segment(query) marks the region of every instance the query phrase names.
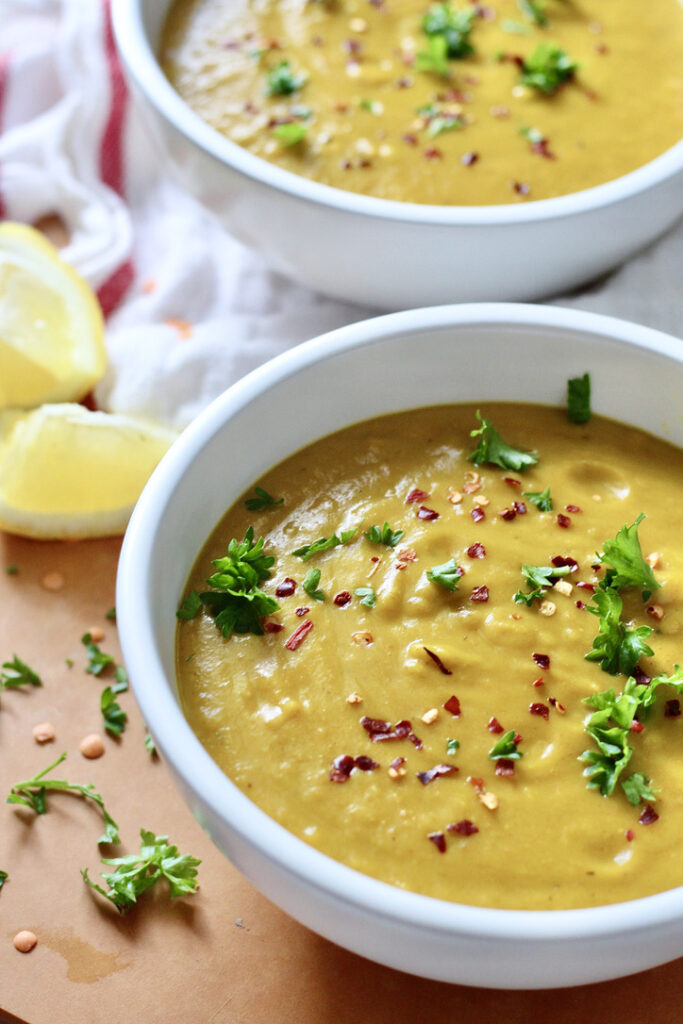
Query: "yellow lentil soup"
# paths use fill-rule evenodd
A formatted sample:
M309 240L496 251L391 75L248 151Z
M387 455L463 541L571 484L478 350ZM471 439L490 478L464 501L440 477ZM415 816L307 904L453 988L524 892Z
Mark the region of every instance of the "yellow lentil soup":
M497 0L448 4L407 0L176 0L168 17L161 48L162 67L181 96L209 124L257 156L325 184L386 199L444 205L480 205L519 202L562 195L607 182L640 167L674 145L683 135L683 5L677 0Z
M208 541L191 574L177 626L177 672L183 712L209 754L245 794L291 832L338 861L401 888L474 905L537 909L584 907L635 898L683 884L679 847L683 806L680 699L683 574L679 511L683 505L683 453L650 435L598 417L578 425L557 408L491 403L484 408L465 405L412 411L365 422L318 441L277 466L229 510Z

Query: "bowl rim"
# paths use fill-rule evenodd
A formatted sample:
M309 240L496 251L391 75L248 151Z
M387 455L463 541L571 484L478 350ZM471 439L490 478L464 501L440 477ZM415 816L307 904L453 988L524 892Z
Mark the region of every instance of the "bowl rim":
M281 168L255 155L223 136L201 119L179 95L164 75L144 28L142 13L143 6L152 0L115 0L112 11L113 26L117 45L130 74L156 110L188 140L214 160L278 192L343 213L405 223L444 226L478 226L519 225L571 217L626 201L638 194L660 185L683 171L683 139L651 161L624 175L588 189L552 198L521 203L478 206L432 205L384 199L352 192L319 183Z
M134 691L144 717L169 764L191 793L194 808L203 807L231 829L282 872L340 904L349 905L393 924L406 925L426 933L493 940L514 938L521 942L566 942L637 933L683 920L683 886L626 902L568 910L516 910L471 906L403 890L359 872L325 855L285 829L249 800L221 770L196 738L168 684L154 636L153 617L154 534L190 463L222 426L257 396L317 362L354 348L387 342L392 336L429 332L445 327L495 326L504 329L543 327L568 333L597 334L683 363L683 349L676 338L646 327L602 315L562 308L506 303L479 303L427 308L388 314L342 327L289 350L237 381L190 424L155 470L134 511L124 540L118 571L116 601L121 644Z

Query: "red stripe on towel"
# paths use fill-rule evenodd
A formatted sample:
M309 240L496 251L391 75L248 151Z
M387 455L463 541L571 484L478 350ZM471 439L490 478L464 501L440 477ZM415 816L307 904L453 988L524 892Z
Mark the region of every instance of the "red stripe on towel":
M10 59L9 53L0 54L0 135L2 134L3 128L4 103L6 96L6 92ZM0 219L5 217L6 212L2 194L2 183L1 178L2 170L2 166L0 163Z

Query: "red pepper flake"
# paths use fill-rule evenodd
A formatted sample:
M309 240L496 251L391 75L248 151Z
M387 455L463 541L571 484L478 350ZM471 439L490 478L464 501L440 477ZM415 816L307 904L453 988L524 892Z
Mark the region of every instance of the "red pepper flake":
M363 771L372 771L377 769L381 766L367 755L360 755L354 758L355 767L356 767Z
M465 166L471 166L479 160L479 154L475 152L467 152L461 156L461 163Z
M277 597L286 597L290 596L295 592L296 586L296 581L290 577L286 577L277 587L275 593Z
M630 727L630 731L631 731L637 734L641 733L644 729L644 725L635 718L631 723Z
M399 769L402 765L406 763L406 758L400 756L392 760L389 767L395 770Z
M518 515L524 515L527 511L526 504L522 502L514 502L513 507L515 511Z
M651 805L646 805L638 820L641 825L648 825L652 824L658 820L659 816Z
M474 542L467 550L467 556L473 559L483 559L486 555L485 546L478 542Z
M337 593L333 599L334 604L339 607L345 607L350 603L352 599L352 595L347 591L342 591Z
M528 195L530 191L530 186L526 183L518 182L516 181L512 183L513 190L518 194L523 195Z
M470 597L470 601L484 603L489 600L489 591L487 585L480 585L472 590Z
M583 581L578 581L576 584L577 588L588 590L592 593L597 589L597 585L589 582Z
M507 476L503 478L506 483L511 486L516 487L521 487L521 480Z
M428 785L437 778L446 776L459 772L458 766L446 764L439 764L426 771L416 773L418 780L424 785Z
M485 513L483 508L479 506L475 506L471 511L471 517L473 522L477 523L482 521L485 517Z
M523 739L522 735L518 732L516 732L513 738L513 743L514 741L515 745L519 745L523 740Z
M284 626L279 623L271 621L264 621L263 626L266 633L274 634L279 632L283 630Z
M665 705L664 716L668 718L676 718L681 716L680 700L676 699L667 700Z
M406 76L400 78L395 82L395 86L400 89L408 88L413 86L413 78Z
M534 702L529 705L529 713L544 718L547 722L549 719L549 708L545 704L538 702Z
M440 657L434 652L426 647L423 647L424 651L437 666L442 673L446 675L451 675L453 671L446 667Z
M479 829L473 822L467 819L464 819L458 822L447 826L447 831L464 836L469 836L478 833Z
M358 40L354 39L347 39L342 41L342 48L345 52L349 53L354 54L360 53L362 49L362 44Z
M402 140L409 145L414 146L418 145L418 140L416 136L410 133L404 133L402 136Z
M438 148L434 147L430 147L423 152L424 157L430 160L435 159L442 159L442 152Z
M391 723L384 721L363 716L360 723L368 733L373 742L389 740L409 739L417 749L422 749L422 744L418 737L412 732L412 726L410 720L401 720L392 728Z
M343 783L347 781L350 776L355 764L354 758L349 755L341 755L334 759L332 768L329 773L330 782Z
M517 513L514 508L505 507L505 508L501 510L499 514L502 519L506 521L511 521L515 518Z
M578 600L574 603L578 610L583 610L586 606L585 602L581 601L582 600Z
M310 609L309 607L304 606L296 609L295 611L295 615L300 618L304 616L309 613Z
M284 647L292 651L296 650L303 641L306 636L313 628L313 622L310 620L305 620L291 635L285 643Z
M567 516L562 513L558 513L556 518L558 526L565 528L569 528L571 524L571 520L569 516Z
M487 727L490 732L495 734L499 734L504 732L504 728L501 724L496 717L490 717Z
M511 777L515 775L515 768L513 759L501 758L496 761L495 775L505 777Z
M480 790L484 788L484 781L481 777L468 776L466 781L474 787L475 789Z
M437 831L428 834L428 838L436 847L440 853L446 853L446 840L443 832Z
M532 686L537 687L545 686L544 685L544 680L540 677L539 677L532 682Z
M405 504L421 502L426 499L430 497L430 494L419 489L412 489L405 499Z
M425 506L421 505L418 510L417 515L418 520L433 521L439 518L440 514L436 511Z
M628 842L632 842L635 837L635 835L632 829L628 829L625 833L625 837Z
M324 38L319 35L314 35L311 39L311 44L315 46L320 47L324 45Z
M533 661L543 670L548 670L550 667L550 656L546 654L538 653L533 653L532 656Z
M412 549L406 549L399 552L397 556L396 569L401 571L407 568L407 564L417 561L417 553Z
M556 567L569 567L571 573L578 571L579 565L577 561L571 556L556 556L551 559L551 564ZM583 586L580 582L577 586ZM590 584L584 584L587 586L593 586Z
M581 513L582 511L581 507L573 504L566 504L565 507L566 511L573 513Z
M562 714L566 714L566 709L564 705L552 696L548 698L549 702L558 713Z
M636 665L632 671L631 674L634 678L637 684L648 685L651 681L651 677L649 677L639 665Z
M461 713L461 707L459 699L453 694L445 703L443 706L445 710L449 711L454 717L459 717Z
M532 152L545 158L550 159L556 159L555 155L549 148L549 141L546 137L532 141L531 144L531 148Z

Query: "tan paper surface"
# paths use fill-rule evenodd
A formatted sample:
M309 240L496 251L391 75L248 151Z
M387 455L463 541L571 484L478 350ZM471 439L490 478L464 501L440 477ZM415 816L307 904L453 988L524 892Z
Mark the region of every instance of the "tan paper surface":
M17 654L43 676L44 687L2 692L0 708L0 865L11 877L0 892L0 1021L18 1019L35 1024L299 1024L494 1024L598 1024L681 1024L683 1017L683 960L631 978L595 986L551 992L498 992L429 982L380 967L334 946L292 921L265 900L231 866L204 835L177 794L162 762L152 760L144 745L144 726L130 691L117 698L130 717L120 741L105 737L106 755L89 762L78 751L79 741L88 733L101 732L100 693L106 682L85 674L86 654L79 637L92 625L106 630L101 649L120 657L115 627L104 615L114 602L114 582L119 543L114 540L68 544L28 542L0 534L0 663ZM12 784L48 766L63 750L69 754L58 776L80 783L93 782L120 826L123 847L109 855L137 850L141 826L170 836L182 851L202 858L199 895L175 902L152 890L125 918L84 886L79 869L86 866L97 878L102 819L96 806L65 793L48 796L48 814L41 816L3 803ZM11 938L22 928L37 934L38 946L27 956L14 951ZM48 719L57 731L56 741L41 747L31 738L33 726ZM60 592L49 592L40 585L44 573L58 571L66 583ZM18 575L6 575L5 566L17 565Z

